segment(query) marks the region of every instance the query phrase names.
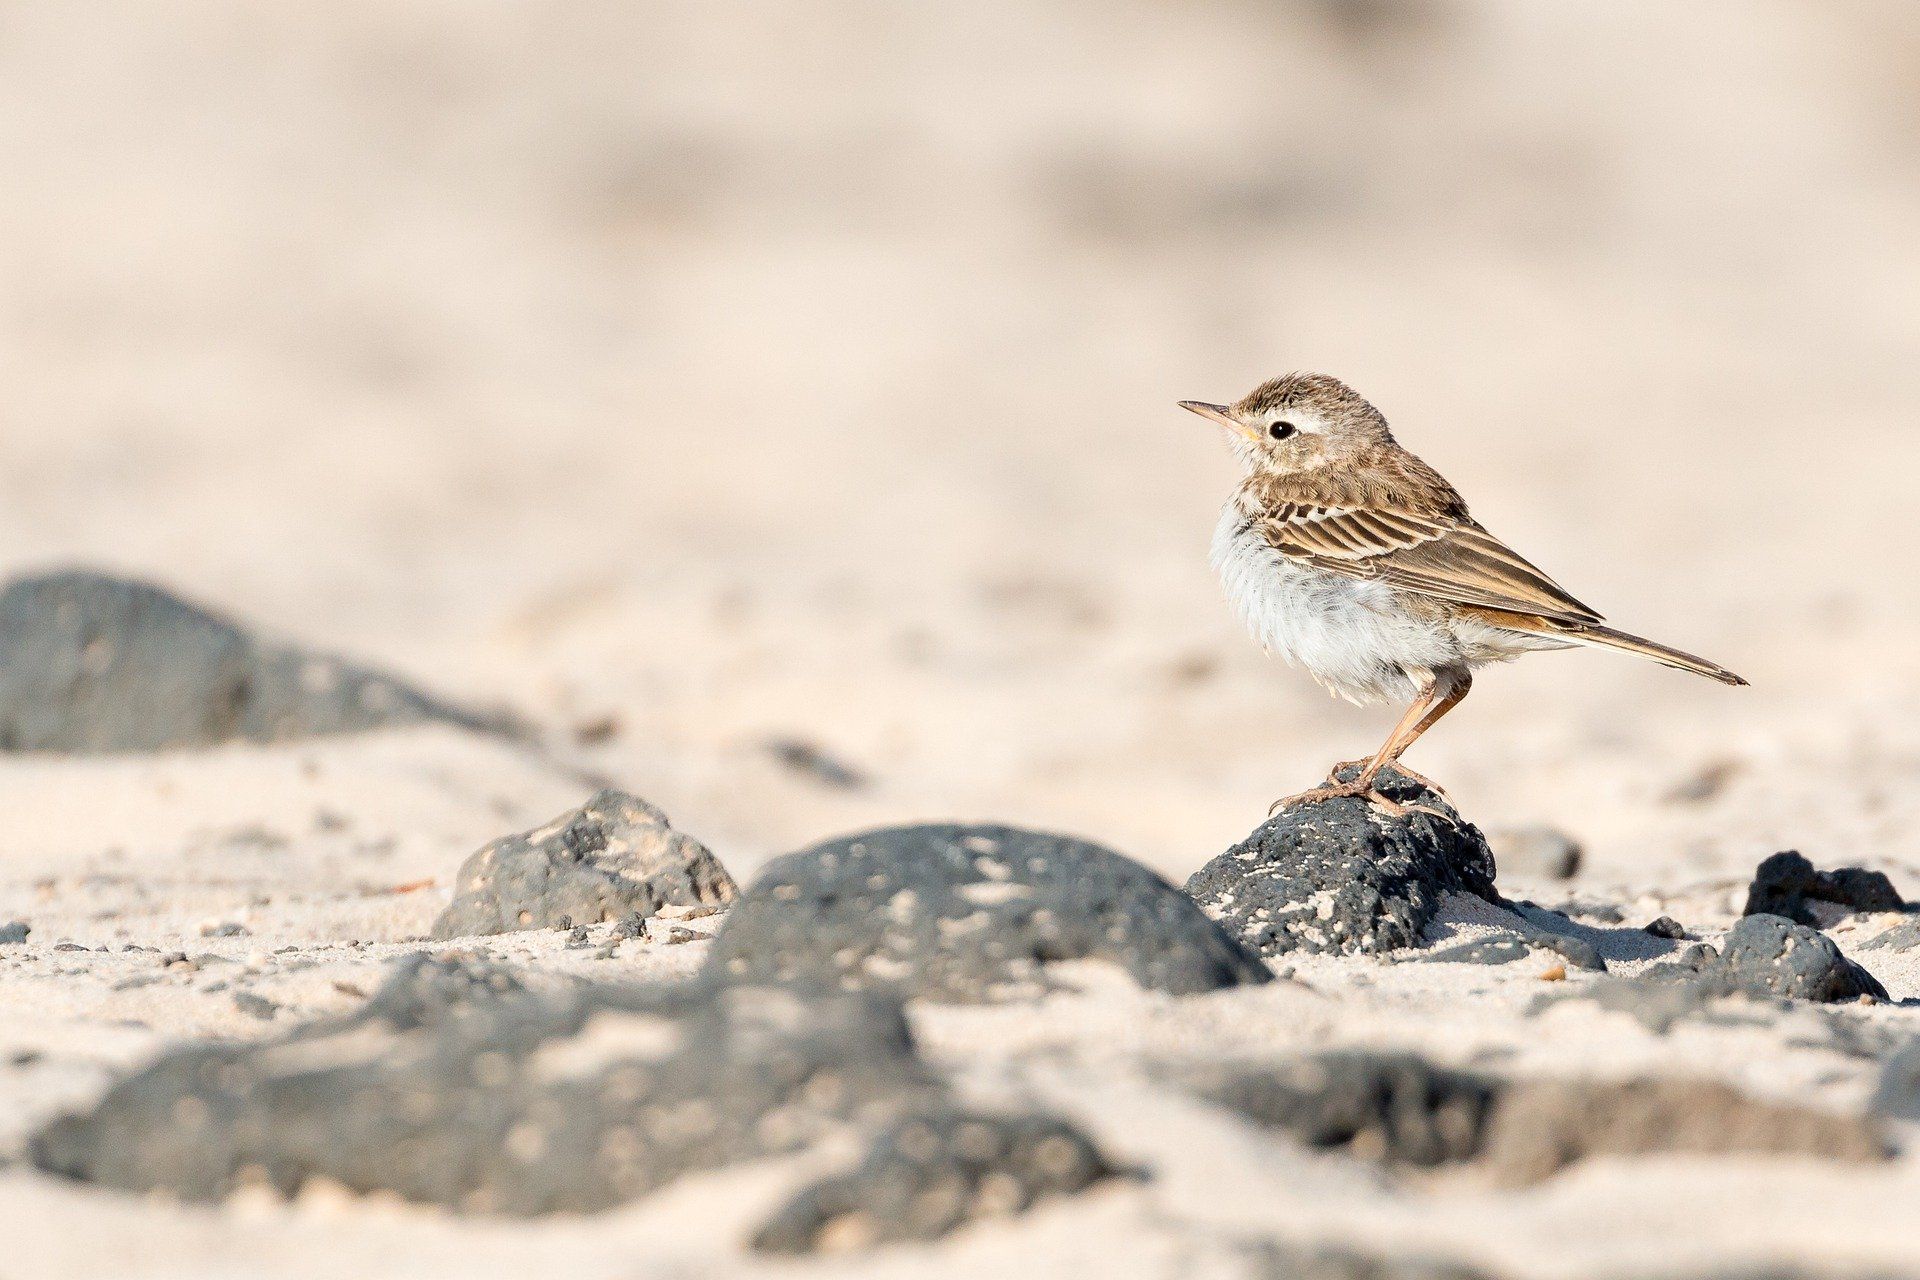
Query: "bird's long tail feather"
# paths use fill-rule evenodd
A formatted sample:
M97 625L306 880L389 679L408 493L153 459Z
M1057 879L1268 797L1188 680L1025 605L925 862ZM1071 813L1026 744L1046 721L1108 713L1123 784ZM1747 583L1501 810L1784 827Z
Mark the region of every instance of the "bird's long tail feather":
M1670 667L1699 674L1728 685L1743 686L1749 682L1731 671L1711 661L1662 644L1599 624L1583 623L1554 625L1552 633L1573 642L1618 650L1647 657Z

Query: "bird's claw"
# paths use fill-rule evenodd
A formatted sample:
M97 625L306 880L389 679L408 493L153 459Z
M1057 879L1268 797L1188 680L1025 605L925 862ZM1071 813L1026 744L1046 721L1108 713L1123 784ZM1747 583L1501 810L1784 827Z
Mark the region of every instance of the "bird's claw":
M1444 799L1452 799L1446 789L1435 781L1409 768L1396 760L1388 767L1410 781L1430 791ZM1370 761L1364 759L1337 763L1329 771L1326 778L1327 784L1336 785L1340 783L1340 774L1349 770L1362 770Z
M1411 809L1374 789L1370 782L1363 783L1357 781L1335 782L1275 801L1268 811L1270 817L1286 809L1341 798L1360 798L1392 817L1404 817Z
M1385 795L1366 782L1356 780L1332 783L1277 800L1269 808L1267 816L1271 817L1287 809L1332 799L1349 798L1363 799L1389 817L1403 818L1417 812L1426 814L1442 821L1453 821L1445 813L1425 805L1401 803Z

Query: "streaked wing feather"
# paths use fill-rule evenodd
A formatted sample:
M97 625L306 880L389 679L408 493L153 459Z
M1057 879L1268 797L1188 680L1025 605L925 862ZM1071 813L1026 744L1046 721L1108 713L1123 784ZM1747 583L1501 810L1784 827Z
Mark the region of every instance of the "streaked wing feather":
M1397 510L1281 506L1260 523L1269 541L1283 554L1326 571L1379 581L1393 587L1457 603L1568 622L1598 622L1600 615L1570 595L1554 581L1472 520L1435 518Z

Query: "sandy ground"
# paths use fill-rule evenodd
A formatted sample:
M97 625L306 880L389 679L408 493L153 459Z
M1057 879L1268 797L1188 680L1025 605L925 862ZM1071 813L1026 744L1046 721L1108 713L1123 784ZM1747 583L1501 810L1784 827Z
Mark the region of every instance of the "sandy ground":
M145 574L301 640L358 654L536 725L544 752L438 731L120 760L0 760L0 918L32 921L32 939L0 955L0 1133L6 1145L177 1038L261 1035L350 1003L435 915L466 852L581 801L590 769L653 799L744 878L775 853L876 822L953 817L1021 822L1095 837L1178 878L1248 831L1271 800L1377 740L1393 713L1335 705L1239 634L1203 564L1232 463L1173 400L1233 397L1272 372L1315 367L1352 380L1473 500L1477 516L1622 625L1714 656L1754 681L1734 691L1605 654L1549 654L1494 673L1414 758L1482 826L1550 822L1589 850L1574 886L1502 885L1724 927L1753 863L1779 847L1880 868L1920 893L1920 584L1902 551L1920 394L1920 17L1901 3L1229 2L442 4L75 6L0 0L0 569L82 562ZM1905 1222L1920 1164L1857 1172L1780 1162L1598 1162L1533 1190L1412 1189L1304 1155L1138 1083L1136 1048L1402 1043L1511 1070L1700 1071L1842 1109L1861 1105L1874 1064L1789 1027L1644 1029L1587 1006L1523 1016L1542 984L1527 970L1327 961L1290 986L1175 1003L1105 989L1031 1009L916 1011L921 1036L970 1087L1044 1094L1157 1174L943 1244L865 1258L861 1273L1235 1274L1226 1244L1277 1235L1427 1249L1518 1275L1585 1276L1765 1261L1920 1270ZM516 1225L329 1200L191 1211L63 1186L0 1171L8 1267L21 1275L690 1275L764 1268L737 1251L778 1172L715 1174L605 1218ZM626 949L603 970L688 969L697 945ZM592 966L544 934L491 945L538 966ZM854 786L784 762L794 740L845 764ZM1874 959L1896 998L1920 998L1920 974ZM1905 1035L1910 1009L1858 1015Z

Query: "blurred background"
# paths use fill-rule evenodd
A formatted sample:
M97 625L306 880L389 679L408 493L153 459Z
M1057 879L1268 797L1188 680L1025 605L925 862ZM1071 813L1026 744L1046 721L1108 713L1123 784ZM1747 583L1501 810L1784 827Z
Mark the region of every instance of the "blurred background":
M644 793L738 864L869 821L954 815L1072 828L1182 874L1248 830L1270 801L1375 744L1397 711L1338 705L1241 634L1204 563L1212 523L1236 476L1221 442L1173 401L1234 398L1270 374L1312 368L1349 380L1473 500L1476 516L1624 627L1712 655L1755 681L1737 692L1608 654L1550 654L1498 672L1411 758L1484 824L1548 820L1587 840L1600 872L1641 858L1703 871L1818 837L1817 862L1906 837L1920 755L1920 588L1909 565L1920 331L1920 8L1897 0L1612 0L980 0L573 3L448 0L75 5L69 0L0 0L0 568L86 563L140 574L284 633L377 660L466 699L517 708L565 750Z

